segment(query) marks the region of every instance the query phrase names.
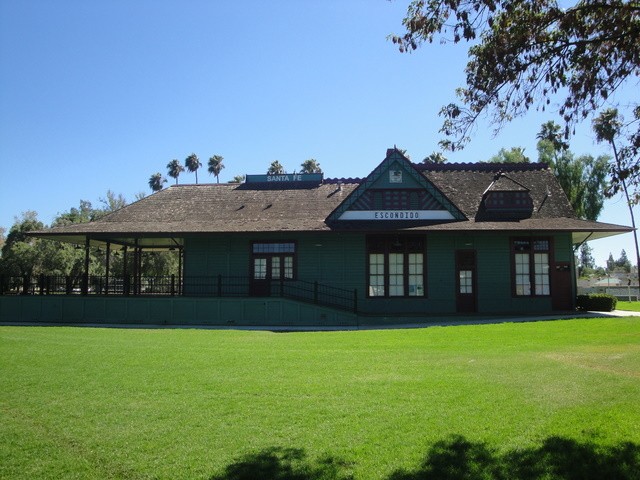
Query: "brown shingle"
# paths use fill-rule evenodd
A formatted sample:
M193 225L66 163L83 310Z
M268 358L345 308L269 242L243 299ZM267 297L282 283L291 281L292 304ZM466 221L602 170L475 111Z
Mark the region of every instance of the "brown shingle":
M529 168L525 169L518 164L477 164L481 167L477 170L465 170L454 167L448 170L440 166L432 170L423 168L423 174L438 187L463 211L468 218L475 218L481 202L483 193L493 182L497 171L507 172L508 177L529 190L533 201L533 213L532 218L556 218L560 217L575 218L575 214L564 192L551 171L543 164L529 164Z
M299 231L328 231L334 229L360 230L401 229L440 231L518 231L535 230L558 231L629 231L628 227L578 220L552 172L543 164L453 164L435 165L415 165L429 181L466 215L469 220L435 223L371 223L361 221L326 223L327 216L358 187L358 180L344 181L328 179L320 185L307 188L276 188L272 185L267 189L235 184L216 184L172 186L112 213L95 222L56 228L39 233L53 236L98 234L111 235L158 235L175 236L206 233ZM533 202L533 212L530 218L518 221L480 221L475 218L485 190L492 184L498 171L506 172L510 179L530 191Z
M341 191L334 183L307 189L251 189L237 185L195 185L173 186L152 195L110 214L95 222L52 229L49 233L147 233L187 233L302 230L309 231L328 229L324 221L326 217L357 185L353 184L342 185Z

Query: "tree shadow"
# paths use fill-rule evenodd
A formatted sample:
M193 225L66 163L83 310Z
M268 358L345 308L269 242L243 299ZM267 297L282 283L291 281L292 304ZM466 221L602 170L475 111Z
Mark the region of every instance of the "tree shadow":
M221 474L212 476L209 480L255 480L259 479L280 480L349 480L354 478L349 471L349 464L333 457L324 457L316 461L309 459L303 449L272 447L256 453L245 455L232 464L228 465Z
M487 479L505 480L509 479L524 480L640 480L640 445L629 442L625 442L614 446L601 446L559 437L549 437L537 448L519 449L503 453L496 452L484 443L473 443L460 436L455 436L445 440L436 442L429 450L422 464L415 471L398 470L389 475L388 480L411 480L434 479L442 480Z
M499 452L482 442L472 442L461 436L453 436L447 439L436 442L428 451L423 462L414 470L399 469L387 476L386 480L600 480L640 480L640 445L628 441L612 446L605 446L558 437L549 437L538 447ZM326 456L317 460L309 459L303 449L273 447L254 453L245 455L227 466L222 473L212 476L209 480L353 480L352 469L353 465L340 459Z

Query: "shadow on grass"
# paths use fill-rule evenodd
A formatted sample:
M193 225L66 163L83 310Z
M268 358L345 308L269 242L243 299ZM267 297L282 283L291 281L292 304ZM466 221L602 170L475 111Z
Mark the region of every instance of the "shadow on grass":
M273 447L253 454L249 454L242 457L237 461L227 466L222 474L213 476L209 480L255 480L259 479L280 480L348 480L354 477L348 472L350 465L332 457L324 457L316 461L308 459L303 449Z
M640 480L640 445L628 442L612 446L601 446L558 437L550 437L539 447L499 453L485 444L471 442L459 435L437 442L429 449L422 464L414 470L398 470L387 476L385 480L421 480L426 479L449 480L475 479L560 480ZM354 478L352 472L352 464L332 457L325 457L315 461L309 459L303 449L273 447L253 454L248 454L226 467L223 473L214 476L209 480L249 480L259 479L282 480L345 480Z
M473 443L460 436L456 436L444 441L439 441L431 447L420 467L413 471L400 470L391 474L387 480L407 480L430 479L452 480L469 479L510 479L529 480L546 479L569 480L599 480L604 479L635 480L640 479L640 446L629 442L622 443L615 446L601 446L558 437L548 437L541 446L536 448L520 449L500 454L483 443Z

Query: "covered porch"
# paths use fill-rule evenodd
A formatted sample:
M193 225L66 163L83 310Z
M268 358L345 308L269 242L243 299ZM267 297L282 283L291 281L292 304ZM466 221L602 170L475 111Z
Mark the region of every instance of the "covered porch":
M153 298L170 297L230 298L234 299L260 297L284 298L354 313L358 311L358 292L322 284L316 281L283 278L263 280L264 286L257 294L251 277L247 275L196 275L184 276L184 252L185 238L181 236L145 235L68 235L50 234L39 232L38 237L69 243L84 249L84 270L80 276L62 275L10 276L0 276L0 296L22 296L143 297ZM150 252L171 252L177 256L177 269L169 275L143 275L142 263L144 255ZM100 251L104 257L104 275L90 275L91 252ZM113 259L119 257L121 267L117 273L112 271Z

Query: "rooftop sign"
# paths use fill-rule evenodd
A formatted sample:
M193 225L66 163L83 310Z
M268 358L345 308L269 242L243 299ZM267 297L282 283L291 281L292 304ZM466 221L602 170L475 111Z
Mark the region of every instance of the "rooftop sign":
M246 175L246 183L296 183L300 182L303 183L313 183L320 184L323 180L323 173L292 173L294 174L286 173L285 174L265 175Z

